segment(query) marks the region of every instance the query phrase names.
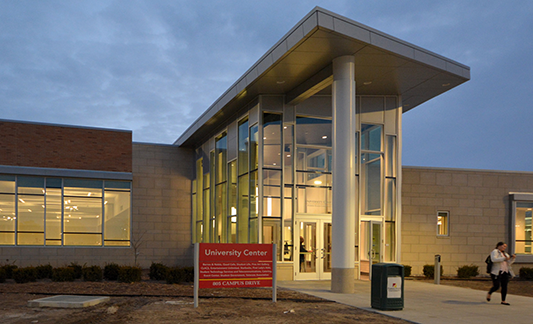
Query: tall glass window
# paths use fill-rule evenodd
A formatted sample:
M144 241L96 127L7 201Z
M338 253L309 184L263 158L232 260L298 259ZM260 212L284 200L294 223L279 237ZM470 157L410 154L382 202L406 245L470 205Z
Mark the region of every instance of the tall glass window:
M283 127L283 159L284 163L283 170L283 202L282 206L283 210L283 261L293 261L293 225L292 227L293 211L294 183L294 168L293 164L294 158L294 126L286 123Z
M18 186L17 190L18 194L17 223L17 245L44 245L44 216L45 212L44 195L44 178L38 177L18 177Z
M215 147L216 180L215 189L216 202L215 207L216 228L217 232L215 242L219 243L222 242L226 242L226 232L224 229L226 228L227 204L227 194L226 196L227 188L227 137L225 133L216 140Z
M228 189L228 204L227 227L227 243L237 243L237 161L234 160L228 163L228 180L229 184Z
M248 120L247 119L240 122L238 128L238 197L237 204L238 202L237 215L237 241L240 243L248 243L249 217L249 210L250 202L249 191L250 187L249 182L249 173L248 175L250 161L249 160L249 150L250 146Z
M16 214L15 177L11 176L0 175L0 245L15 245Z
M62 243L62 204L62 179L52 178L47 178L46 181L45 209L46 215L46 231L46 245L61 245ZM129 214L128 219L129 221Z
M194 216L194 228L195 226L194 233L195 237L194 242L201 243L203 240L203 182L204 184L203 175L203 159L201 158L196 161L196 206L196 213Z
M361 172L362 180L361 196L362 210L365 215L382 215L381 205L382 195L382 162L383 158L382 143L382 126L378 125L362 124L361 131Z
M296 119L296 168L297 208L296 212L300 213L321 214L327 214L331 213L331 182L332 152L331 148L332 142L332 125L330 119L315 118L298 116Z
M533 202L517 202L516 205L514 215L515 213L515 253L520 254L533 254L532 246L533 246L532 230L533 210Z
M263 221L263 243L276 243L278 247L277 258L281 261L281 219L282 197L281 193L282 183L282 160L288 160L283 158L282 145L282 115L273 113L263 113L263 207L262 211Z
M130 221L131 209L130 211L131 194L129 188L129 183L105 181L104 202L105 209L104 210L104 246L129 246L130 238Z
M250 150L250 166L249 183L250 207L249 211L250 215L249 232L249 243L258 243L258 235L259 231L258 227L259 223L258 219L259 211L259 200L258 163L258 152L259 146L258 129L258 125L255 125L250 128L250 137L251 141Z

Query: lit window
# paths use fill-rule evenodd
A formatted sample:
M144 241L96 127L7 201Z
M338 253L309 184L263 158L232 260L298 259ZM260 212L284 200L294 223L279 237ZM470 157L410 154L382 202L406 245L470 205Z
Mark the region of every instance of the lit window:
M441 211L437 212L437 236L449 236L449 212L447 211Z

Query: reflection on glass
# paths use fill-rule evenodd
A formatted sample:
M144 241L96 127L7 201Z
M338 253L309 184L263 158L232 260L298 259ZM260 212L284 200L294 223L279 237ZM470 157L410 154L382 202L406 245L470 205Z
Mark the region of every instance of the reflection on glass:
M10 176L0 175L0 193L15 193L15 178L14 176Z
M297 170L302 171L310 171L331 172L332 164L332 153L331 149L308 148L302 147L298 147L297 152L297 157L296 166Z
M248 172L248 154L249 150L248 145L249 145L248 130L248 120L240 121L238 128L238 165L239 175Z
M250 140L251 138L250 147L250 171L258 169L258 147L259 143L258 132L258 125L255 125L250 128Z
M331 260L332 235L332 224L327 222L323 224L324 228L323 229L324 244L323 251L323 271L326 272L331 272L332 267Z
M299 258L300 265L299 266L299 271L303 273L317 272L316 266L317 238L317 233L316 222L300 222L300 229Z
M47 188L46 191L46 245L61 245L61 235L62 213L62 206L61 189L53 188ZM48 180L47 183L48 186ZM128 217L129 220L129 214Z
M282 114L263 113L263 166L271 168L281 168L281 128Z
M277 244L277 255L276 253L277 260L281 260L281 254L282 248L281 241L281 237L280 218L263 218L263 229L262 233L263 237L263 244Z
M105 201L104 199L105 214L104 237L104 242L106 246L129 246L130 236L130 207L131 203L130 192L105 190Z
M249 212L249 192L248 194L249 187L248 174L246 173L238 178L238 189L239 193L237 217L238 217L237 223L237 227L238 233L237 235L238 243L247 243L248 241Z
M378 152L382 151L381 146L382 148L381 142L382 126L378 125L362 124L361 127L361 150L374 151Z
M326 146L331 147L332 143L332 123L331 119L325 119L308 117L304 117L298 116L296 119L296 143L304 145L313 145Z

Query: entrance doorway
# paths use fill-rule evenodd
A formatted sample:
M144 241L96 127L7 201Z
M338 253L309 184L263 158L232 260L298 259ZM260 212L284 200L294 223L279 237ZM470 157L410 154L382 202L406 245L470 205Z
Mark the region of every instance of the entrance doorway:
M383 261L382 244L382 221L368 220L361 221L360 242L361 245L360 254L361 279L371 279L371 273L372 265Z
M294 225L295 259L294 257L295 280L322 280L331 279L331 243L332 235L331 215L325 216L297 216Z

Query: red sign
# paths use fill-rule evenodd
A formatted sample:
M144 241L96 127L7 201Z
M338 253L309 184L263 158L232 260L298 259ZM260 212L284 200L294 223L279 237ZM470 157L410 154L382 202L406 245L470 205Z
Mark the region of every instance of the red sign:
M200 243L198 259L199 263L199 288L228 288L251 287L272 287L273 269L273 244L232 244Z

